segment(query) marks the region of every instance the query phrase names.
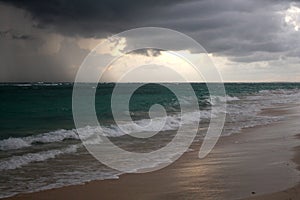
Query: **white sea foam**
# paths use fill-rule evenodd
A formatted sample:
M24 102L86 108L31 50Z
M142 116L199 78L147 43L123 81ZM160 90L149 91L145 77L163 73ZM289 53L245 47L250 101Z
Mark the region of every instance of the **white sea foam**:
M67 85L71 85L68 83L48 83L38 82L36 83L24 83L14 84L10 84L8 85L19 87L23 87L38 86L52 86Z
M30 153L20 156L13 156L6 160L1 161L0 164L0 171L3 170L9 170L19 168L25 165L27 165L34 162L39 162L44 161L49 159L54 158L62 154L74 153L77 151L78 145L70 145L69 147L59 150L56 149L52 150L44 151L36 153Z
M274 107L274 105L279 104L283 104L298 103L300 96L300 90L284 90L281 89L277 90L262 90L256 94L246 95L239 101L232 103L227 104L227 123L224 129L224 135L229 135L233 133L237 133L241 131L241 129L246 128L273 123L283 118L283 116L272 116L260 115L260 113L263 109L270 108Z
M17 149L31 146L32 145L23 139L21 138L7 138L9 139L1 140L0 143L0 150L4 150Z
M229 102L232 101L236 101L240 100L239 98L234 96L230 96L226 95L227 96L210 96L210 103L213 105L215 105L219 103Z
M0 150L4 151L5 150L10 150L19 149L23 148L28 147L35 143L47 143L58 142L62 141L66 139L79 139L77 133L73 131L75 130L66 130L63 129L55 131L41 134L26 137L18 138L12 138L5 139L0 141Z
M33 85L31 84L16 84L12 86L24 87L28 87Z
M184 121L181 121L180 115L176 115L168 116L161 118L153 118L150 126L145 126L150 123L149 119L142 119L134 122L139 126L134 126L130 123L127 123L102 127L97 127L87 126L82 128L70 130L65 130L63 129L51 132L45 133L19 138L11 138L0 140L0 150L4 151L20 149L24 148L29 147L37 143L48 143L59 142L63 141L67 139L74 139L79 140L79 137L76 131L80 131L80 135L83 140L87 139L96 135L104 136L109 137L116 137L121 136L128 133L135 133L151 131L160 131L177 130L181 124L191 124L197 121L200 115L201 119L205 119L210 117L210 111L203 111L200 113L197 111L193 112L185 113L183 117ZM162 121L166 123L161 126ZM163 127L162 129L158 129L158 127ZM124 130L125 132L121 131Z

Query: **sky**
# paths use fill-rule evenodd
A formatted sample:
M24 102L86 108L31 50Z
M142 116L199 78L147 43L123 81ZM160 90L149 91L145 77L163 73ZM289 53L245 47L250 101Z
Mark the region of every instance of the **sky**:
M57 0L49 1L27 0L0 0L0 82L55 81L74 81L78 68L93 48L108 37L129 29L148 26L169 28L183 33L194 39L203 46L219 71L224 81L231 82L300 81L300 2L287 0L181 0L142 1L138 0ZM167 60L170 55L164 52L156 51L138 51L115 63L113 69L125 63L128 67L137 60L157 59L158 61ZM142 68L147 75L147 70L159 74L161 80L169 80L167 73L158 64ZM123 38L111 48L121 51L132 44L130 38ZM183 45L174 45L174 52L188 52L193 57L202 55ZM106 81L115 81L120 71L116 70L111 70L108 74ZM183 63L178 71L183 74L193 74ZM143 76L140 71L133 76L145 81L148 76ZM104 55L112 53L110 48L100 52Z

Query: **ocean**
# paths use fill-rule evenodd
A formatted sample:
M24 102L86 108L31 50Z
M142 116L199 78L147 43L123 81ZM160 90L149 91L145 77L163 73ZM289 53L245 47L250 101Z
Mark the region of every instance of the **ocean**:
M26 192L31 192L71 185L82 184L94 180L117 179L122 173L105 166L92 157L83 146L75 128L72 115L72 83L0 83L0 198ZM282 116L269 116L260 112L264 109L287 104L295 104L299 102L300 94L300 83L225 83L227 97L214 96L210 97L206 85L202 83L191 83L198 100L199 110L189 112L184 123L191 124L198 122L196 113L200 112L201 119L196 140L203 138L211 117L218 114L210 112L211 106L221 102L227 101L226 120L222 135L225 137L232 134L237 134L244 128L268 124L281 120ZM95 97L95 109L99 120L105 131L101 134L107 136L115 143L125 149L136 152L148 152L160 148L168 143L180 125L180 105L175 95L166 88L158 84L148 83L136 90L130 100L129 108L132 119L138 124L145 124L149 118L148 109L154 104L161 104L167 112L166 123L162 131L156 137L145 139L132 139L122 132L115 123L111 111L111 95L115 85L111 83L98 84ZM80 129L88 134L98 131L97 127L87 126ZM139 133L139 131L125 124L126 130ZM188 105L190 97L186 96L183 102Z

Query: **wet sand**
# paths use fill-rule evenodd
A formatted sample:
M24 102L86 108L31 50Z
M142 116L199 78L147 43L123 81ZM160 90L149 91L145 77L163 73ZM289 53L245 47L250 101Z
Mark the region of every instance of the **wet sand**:
M71 186L28 194L22 194L7 199L55 199L59 200L68 199L78 200L85 199L122 199L126 200L139 199L145 200L160 199L206 199L210 200L217 199L262 199L266 200L270 199L274 200L293 199L300 199L299 188L299 181L300 177L296 162L300 165L300 147L297 147L300 143L297 136L300 132L299 124L298 107L282 107L279 109L271 109L263 111L262 114L287 115L286 119L270 125L244 129L241 133L221 138L215 148L206 158L201 160L197 157L200 144L195 144L191 147L195 151L188 152L173 164L161 170L149 173L139 174L127 174L123 175L117 180L94 181L83 185Z
M276 192L269 194L253 197L245 199L246 200L296 200L300 199L300 184L295 185L295 186L285 190L278 192ZM295 149L294 147L295 155L293 161L298 164L298 170L300 170L300 147L296 147ZM300 139L300 136L299 137Z

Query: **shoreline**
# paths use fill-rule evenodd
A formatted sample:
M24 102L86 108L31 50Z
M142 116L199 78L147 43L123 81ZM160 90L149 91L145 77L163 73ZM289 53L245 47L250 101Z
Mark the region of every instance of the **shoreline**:
M68 198L79 199L167 199L238 199L260 200L261 199L277 199L292 198L300 198L299 194L300 184L293 186L298 183L288 183L292 186L281 187L287 183L273 181L271 175L296 167L296 162L300 167L300 147L293 147L295 153L285 149L283 154L278 156L284 160L284 166L279 165L277 170L270 168L269 176L264 170L257 167L265 157L257 158L259 154L266 154L267 158L277 154L268 150L271 146L281 144L281 137L272 138L272 144L264 145L270 135L264 133L278 129L284 125L288 126L291 119L295 121L294 117L288 117L288 119L260 127L245 128L240 133L220 138L216 147L205 159L199 160L197 156L201 144L194 144L192 147L193 151L186 153L174 163L163 169L153 172L142 174L122 174L118 180L102 180L92 181L83 185L77 185L18 195L3 199L64 199ZM273 186L269 187L258 181L261 177L251 180L251 175L259 176L258 171L266 176L269 182L278 183ZM267 109L261 113L268 112L277 115L294 111L294 107L290 108ZM245 174L249 167L254 167L253 174ZM243 191L234 187L240 185L239 180L242 184ZM237 176L237 169L242 171ZM224 171L227 172L228 177L224 175ZM253 162L254 166L247 166ZM270 193L269 190L278 190ZM259 188L254 184L258 182ZM277 133L282 136L282 131ZM258 188L263 191L253 190ZM253 152L252 156L247 152ZM291 158L295 162L294 165L291 160ZM270 164L274 160L270 160Z
M291 200L295 200L300 199L300 183L298 183L298 184L292 187L282 191L276 192L269 194L262 195L260 196L252 197L244 199L245 200L284 200L286 199ZM293 159L294 162L297 163L298 167L297 167L300 172L300 146L294 148L295 154L294 158ZM300 135L298 135L298 140L300 137Z

